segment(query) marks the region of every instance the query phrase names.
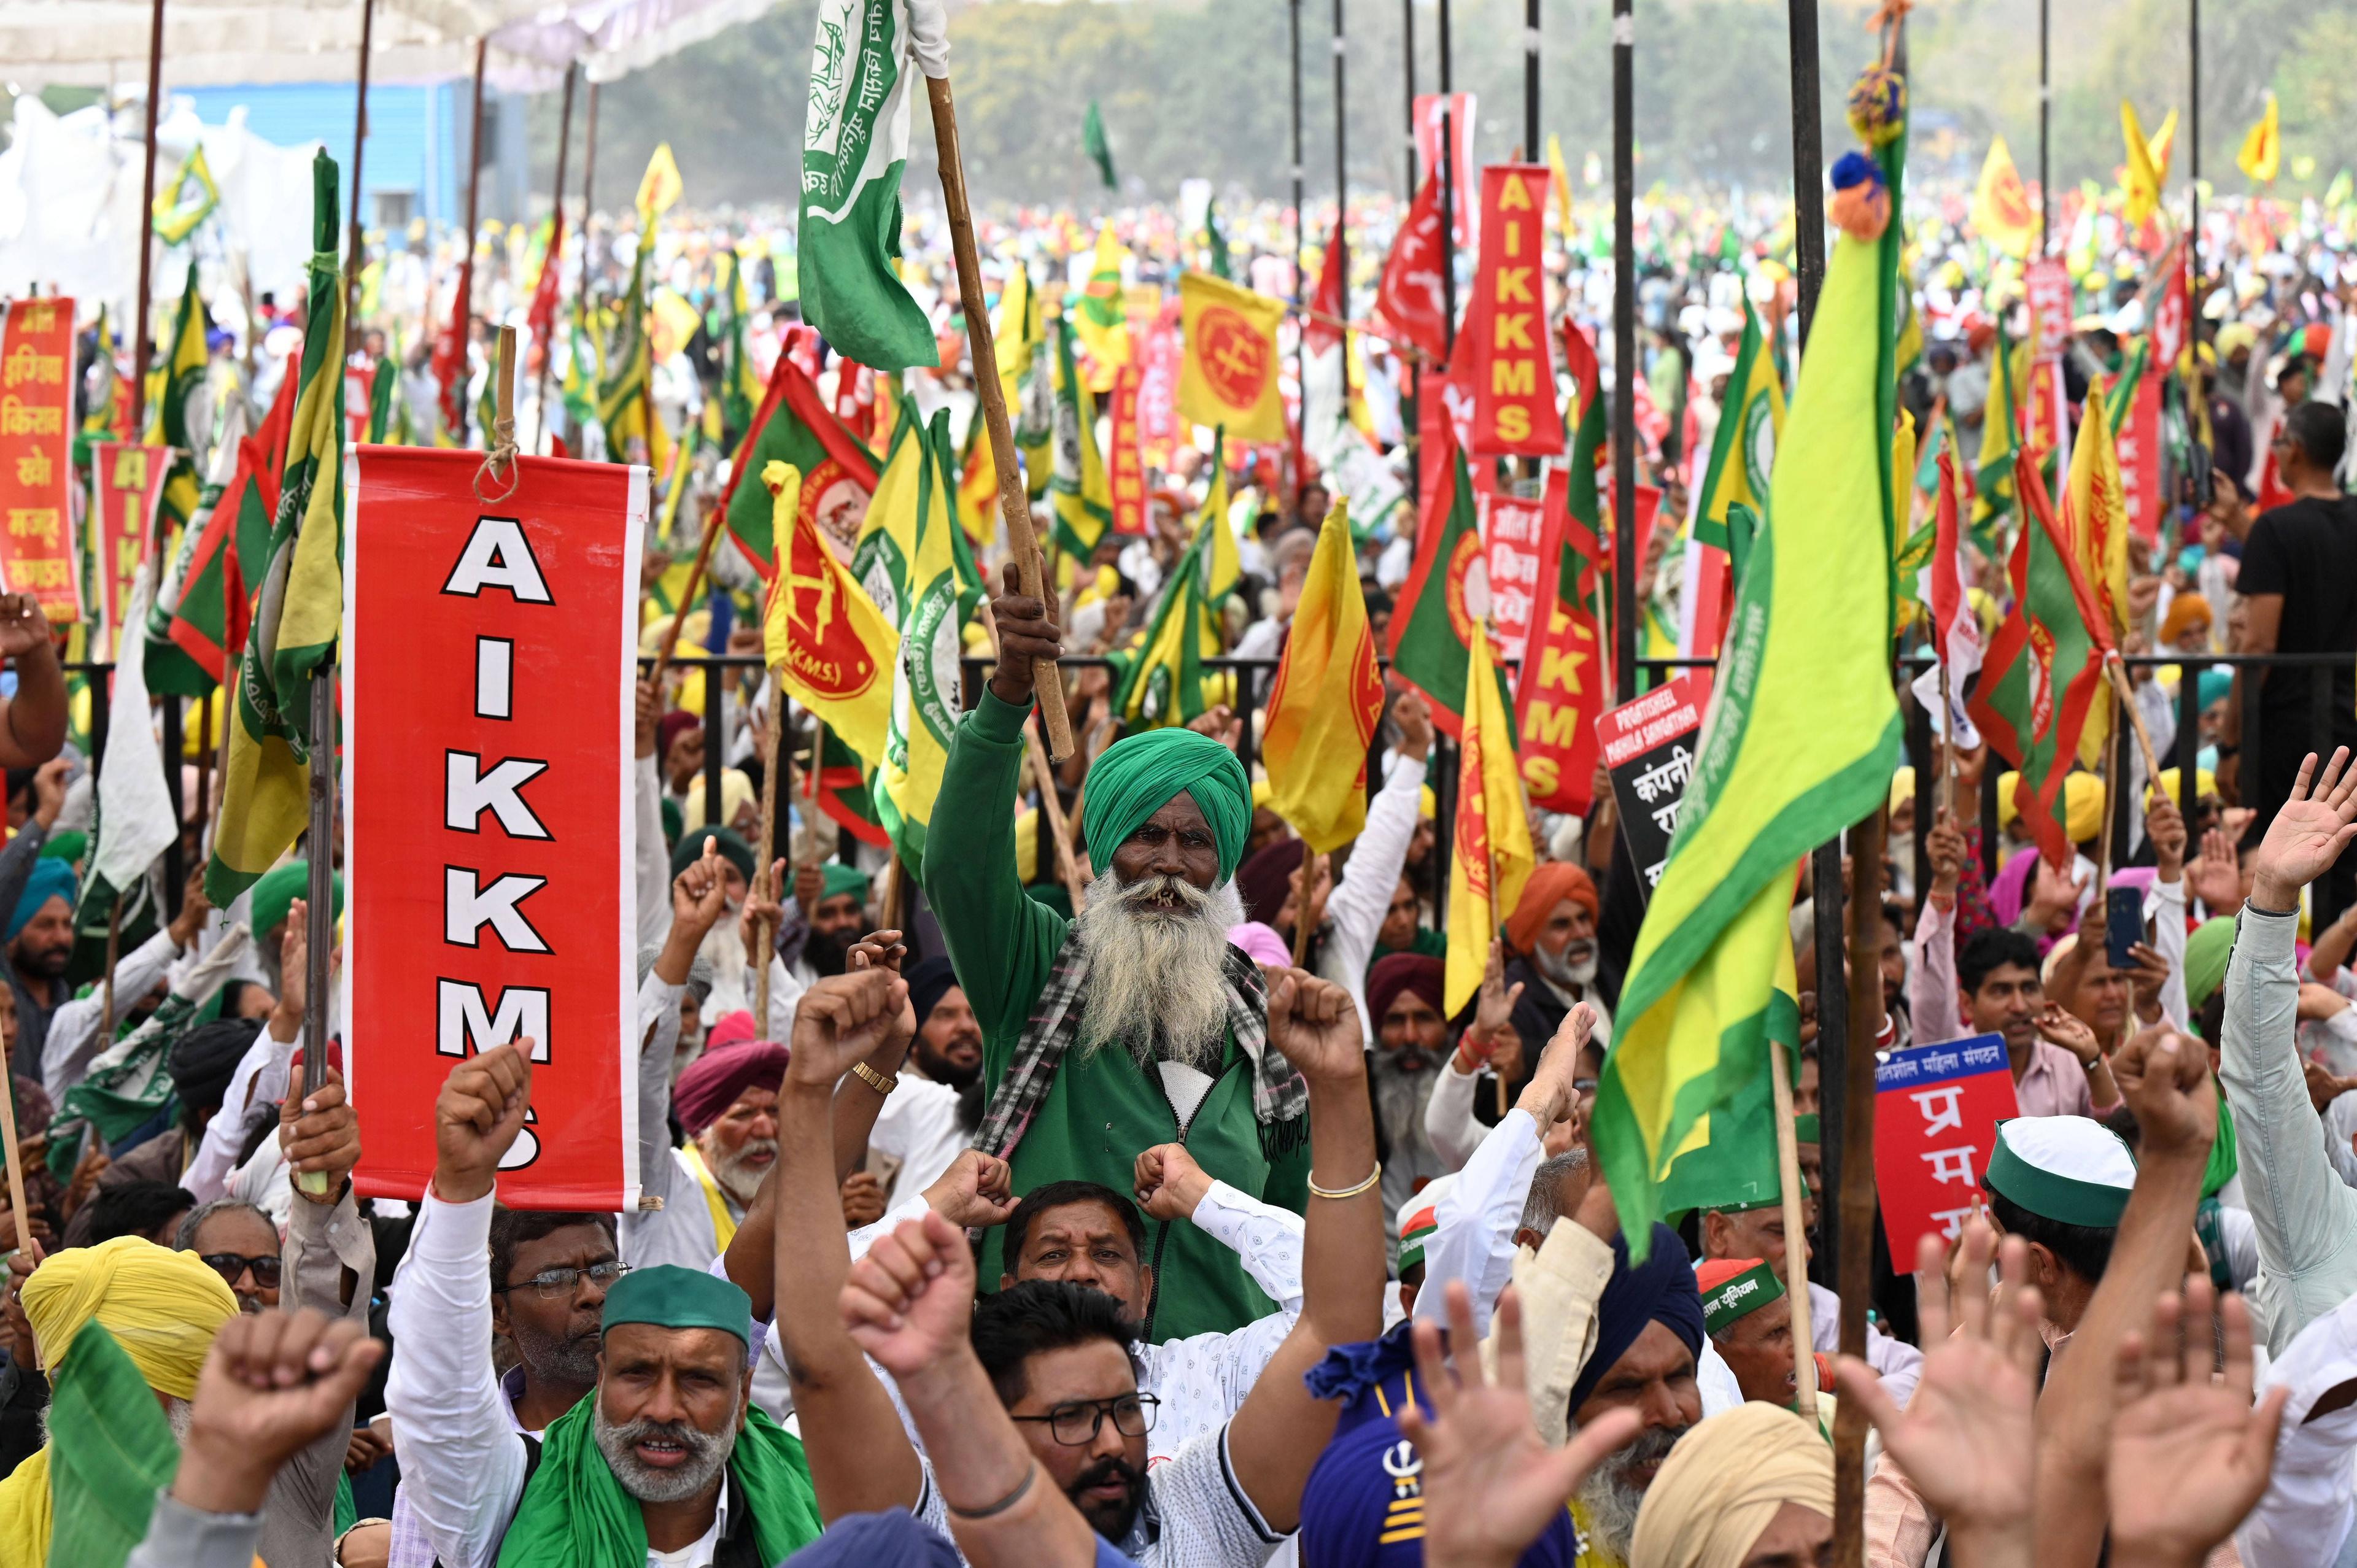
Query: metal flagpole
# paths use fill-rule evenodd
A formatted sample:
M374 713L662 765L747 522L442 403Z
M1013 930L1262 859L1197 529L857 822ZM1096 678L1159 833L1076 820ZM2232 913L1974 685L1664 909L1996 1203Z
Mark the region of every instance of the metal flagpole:
M1415 102L1416 93L1415 0L1403 0L1403 52L1405 64L1405 199L1412 201L1416 188L1417 176L1417 147Z
M1335 136L1334 148L1336 188L1338 209L1332 242L1342 252L1340 265L1344 282L1342 316L1349 318L1349 276L1344 220L1347 205L1347 166L1346 59L1343 0L1333 0L1331 41L1334 92ZM1346 355L1344 385L1347 398L1348 381Z
M2050 111L2050 0L2040 0L2039 17L2039 175L2040 188L2039 255L2047 254L2051 211L2049 153Z
M1523 118L1524 122L1523 157L1532 162L1542 161L1543 150L1540 136L1540 61L1541 19L1540 0L1525 0L1524 27Z
M1825 241L1822 179L1823 157L1820 106L1817 0L1789 0L1788 21L1792 83L1792 137L1795 190L1797 316L1799 338L1805 343L1825 267Z
M599 84L594 79L589 82L586 114L584 185L583 189L582 246L583 264L579 296L586 301L589 293L596 163L597 134Z
M1295 307L1297 390L1306 390L1306 322L1299 313L1307 302L1303 272L1306 250L1302 77L1300 48L1300 0L1288 0L1290 72L1290 134L1292 198L1295 220L1293 301ZM1293 436L1292 516L1299 519L1306 485L1302 422L1297 418Z
M2201 276L2199 259L2201 154L2201 0L2189 0L2189 64L2190 70L2188 126L2189 161L2189 223L2188 228L2189 316L2200 312L2201 302L2197 295ZM2188 342L2193 339L2189 320ZM2160 367L2164 374L2169 367Z
M362 0L361 45L358 63L354 143L351 166L349 234L345 283L346 295L346 327L348 341L358 327L357 304L360 274L364 262L364 234L361 219L361 179L368 120L367 104L371 48L374 0Z
M145 121L145 124L142 196L140 209L140 242L130 398L132 440L144 439L145 392L150 346L149 308L160 68L164 29L165 0L153 0Z
M554 204L551 244L544 266L555 267L561 289L562 213L572 111L578 63L567 65L560 114L560 131L554 177ZM547 397L549 375L554 357L554 341L557 329L553 313L550 327L551 340L538 346L542 353L535 382L536 449L544 444L541 438L550 435Z
M1614 242L1614 393L1612 441L1614 480L1614 636L1617 701L1627 702L1636 695L1637 564L1634 558L1636 466L1633 413L1635 358L1633 204L1633 57L1634 26L1631 0L1613 0L1612 36L1613 174L1615 191Z
M1443 195L1442 269L1446 343L1452 357L1456 331L1455 229L1458 194L1456 189L1455 128L1448 101L1452 87L1452 63L1450 0L1438 0L1437 14L1441 114L1438 156Z

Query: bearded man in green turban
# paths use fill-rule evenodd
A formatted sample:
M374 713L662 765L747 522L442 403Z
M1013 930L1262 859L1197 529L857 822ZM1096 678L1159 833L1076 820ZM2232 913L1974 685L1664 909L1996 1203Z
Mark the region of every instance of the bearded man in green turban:
M1104 1197L1132 1193L1135 1156L1152 1146L1181 1141L1205 1172L1250 1197L1299 1212L1306 1206L1308 1155L1304 1081L1267 1042L1267 993L1258 969L1225 936L1245 918L1232 879L1252 819L1249 779L1234 754L1209 736L1172 727L1121 739L1099 757L1086 777L1082 827L1096 875L1080 917L1070 920L1027 896L1016 867L1015 813L1035 659L1056 657L1058 631L1037 599L1008 594L994 605L1003 653L977 710L964 717L946 755L939 800L965 832L931 833L921 877L964 993L983 1029L987 1107L974 1145L1010 1161L1013 1190L1022 1196L1054 1182L1093 1183L1111 1194L1071 1196L1102 1214ZM1142 1328L1148 1342L1238 1328L1275 1310L1228 1247L1193 1225L1148 1219L1142 1248L1120 1227L1083 1247L1061 1240L1072 1262L1026 1272L1123 1288L1139 1283L1151 1302ZM996 1230L987 1232L980 1278L996 1282L1016 1273ZM1042 1247L1052 1208L1026 1229L1027 1254Z

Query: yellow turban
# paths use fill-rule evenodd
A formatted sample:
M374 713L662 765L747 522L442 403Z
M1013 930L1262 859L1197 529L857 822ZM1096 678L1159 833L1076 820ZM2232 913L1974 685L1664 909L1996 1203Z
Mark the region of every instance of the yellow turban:
M758 798L748 776L739 769L729 768L722 771L721 811L721 826L732 825L741 809L758 804ZM692 832L706 826L705 811L705 792L700 774L691 784L687 792L683 811L683 831Z
M1893 775L1889 801L1889 809L1895 811L1901 804L1913 802L1916 793L1916 773L1912 765L1900 765Z
M2101 832L2104 818L2105 793L2102 780L2094 775L2084 772L2073 772L2066 777L2064 783L2065 830L2074 844L2095 838Z
M2020 780L2020 773L2008 770L1999 775L1996 802L1999 831L2008 828L2019 814L2016 792Z
M2175 767L2162 769L2158 777L2160 792L2174 803L2179 793L2180 770ZM2213 796L2217 790L2214 773L2209 768L2199 768L2196 779L2196 798ZM2154 799L2153 786L2147 784L2145 796L2146 808L2149 810Z
M36 1337L44 1368L53 1371L62 1364L81 1329L95 1320L108 1328L151 1387L166 1395L192 1400L201 1367L218 1329L240 1312L236 1298L215 1273L192 1252L171 1251L138 1237L121 1237L94 1247L63 1251L44 1261L26 1281L20 1299Z
M1832 1518L1834 1510L1834 1453L1823 1436L1789 1410L1752 1401L1695 1426L1677 1443L1648 1489L1636 1520L1629 1568L1738 1568L1782 1505L1789 1501Z

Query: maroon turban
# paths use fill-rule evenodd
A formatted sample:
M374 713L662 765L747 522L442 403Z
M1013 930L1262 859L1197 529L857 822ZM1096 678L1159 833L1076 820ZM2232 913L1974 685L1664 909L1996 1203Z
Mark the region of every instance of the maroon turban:
M1412 992L1426 1001L1435 1013L1446 1016L1444 1003L1445 963L1437 957L1400 951L1383 958L1369 972L1366 984L1370 1030L1378 1034L1392 1005L1403 992Z
M658 723L658 746L656 755L659 761L668 758L671 748L680 735L690 729L702 729L704 721L700 715L686 710L673 710L662 714Z
M1234 882L1246 911L1246 919L1275 927L1282 908L1291 891L1289 877L1302 865L1306 845L1299 838L1287 838L1270 843L1246 861L1237 872Z
M771 1041L753 1041L708 1050L682 1073L673 1090L673 1104L683 1131L693 1138L720 1118L748 1089L765 1089L774 1092L780 1087L790 1056L786 1046Z

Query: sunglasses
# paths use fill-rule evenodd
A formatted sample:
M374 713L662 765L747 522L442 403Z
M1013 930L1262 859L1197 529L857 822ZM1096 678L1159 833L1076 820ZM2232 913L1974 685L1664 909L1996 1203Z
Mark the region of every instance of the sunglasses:
M264 1289L274 1289L280 1285L282 1275L282 1259L274 1254L249 1256L227 1252L200 1255L200 1262L214 1271L226 1283L234 1286L242 1275L250 1271L257 1286Z

